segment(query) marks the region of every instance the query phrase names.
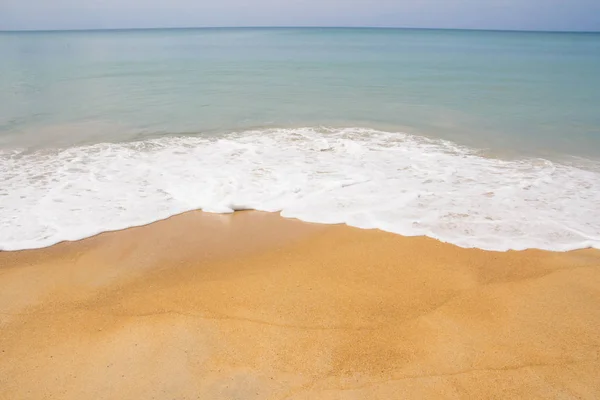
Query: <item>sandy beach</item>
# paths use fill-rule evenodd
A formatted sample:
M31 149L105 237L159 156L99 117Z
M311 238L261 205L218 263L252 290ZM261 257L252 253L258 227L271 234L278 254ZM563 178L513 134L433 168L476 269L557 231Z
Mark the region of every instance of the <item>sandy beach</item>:
M246 211L226 216L191 212L146 226L103 234L77 242L59 244L45 249L0 253L0 399L388 399L457 398L592 399L600 397L600 251L590 250L556 253L533 250L503 253L461 248L422 237L409 238L373 230L361 230L340 225L320 225L285 219L273 214Z

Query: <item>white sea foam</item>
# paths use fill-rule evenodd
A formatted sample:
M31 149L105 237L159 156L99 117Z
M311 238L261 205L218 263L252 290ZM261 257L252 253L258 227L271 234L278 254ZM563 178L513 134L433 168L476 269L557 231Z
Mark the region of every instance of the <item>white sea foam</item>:
M473 151L445 141L432 140L410 135L352 128L331 130L304 128L244 132L219 138L171 137L132 143L102 144L51 151L0 151L0 250L11 250L44 247L61 241L81 239L101 232L149 223L187 210L200 209L209 212L226 213L241 209L280 211L283 216L319 223L343 223L362 228L376 228L404 235L425 235L461 246L497 250L536 248L561 251L589 247L600 248L600 173L598 169L585 169L540 159L504 160L485 158Z

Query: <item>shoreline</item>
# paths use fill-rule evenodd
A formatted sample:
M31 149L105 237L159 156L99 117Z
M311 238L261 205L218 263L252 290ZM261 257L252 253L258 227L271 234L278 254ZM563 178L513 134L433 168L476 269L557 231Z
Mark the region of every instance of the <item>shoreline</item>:
M421 235L406 235L385 230L378 228L360 228L344 222L335 223L306 221L295 217L283 217L280 211L264 211L252 209L244 209L234 210L233 212L221 213L206 212L201 209L193 209L178 213L156 220L136 225L102 231L79 239L70 240L66 239L52 244L38 247L30 247L18 249L0 250L0 254L7 253L32 253L54 249L56 248L61 249L65 246L78 246L79 243L86 243L104 235L108 235L137 229L163 223L174 218L177 219L184 215L199 213L206 216L213 215L215 219L221 218L224 220L233 215L238 215L242 213L267 214L274 215L278 218L294 221L308 225L319 225L324 227L331 226L342 226L353 229L372 231L399 236L403 238L413 238L433 240L442 244L456 247L467 250L478 250L493 253L524 252L529 251L537 251L553 253L568 253L580 251L600 251L600 249L590 245L586 247L580 247L562 250L555 249L551 250L543 248L532 247L517 249L496 250L477 247L478 246L468 247L462 246L449 241L445 241L436 237L423 234Z
M0 174L10 180L0 194L3 199L0 218L7 222L0 231L0 248L7 250L33 248L92 236L101 231L112 231L145 224L186 210L197 209L218 213L247 209L278 211L285 217L320 223L342 223L366 229L376 228L406 236L424 235L463 247L500 251L534 248L561 251L600 246L596 206L600 201L600 171L594 163L585 168L533 158L500 159L487 157L476 150L442 139L434 139L403 133L354 128L308 128L247 131L218 138L199 136L166 136L139 143L102 143L65 149L49 155L34 153L1 156L4 167ZM36 178L41 171L46 174L43 180ZM24 174L11 174L22 169ZM70 168L55 168L64 164Z
M147 225L110 232L41 249L0 252L0 398L211 398L301 399L324 398L489 398L503 396L522 398L592 398L600 396L600 251L593 249L559 252L536 250L497 252L462 248L426 237L406 237L377 230L364 230L343 225L311 224L269 213L247 211L224 215L192 211Z

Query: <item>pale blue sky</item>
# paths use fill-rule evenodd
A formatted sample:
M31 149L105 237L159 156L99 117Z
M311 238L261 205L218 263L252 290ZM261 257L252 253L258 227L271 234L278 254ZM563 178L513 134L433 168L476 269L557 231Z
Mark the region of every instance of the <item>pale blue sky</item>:
M404 27L540 30L571 30L600 31L600 0L260 0L0 0L0 30L29 29L88 29L111 28L186 27L219 26L379 26Z

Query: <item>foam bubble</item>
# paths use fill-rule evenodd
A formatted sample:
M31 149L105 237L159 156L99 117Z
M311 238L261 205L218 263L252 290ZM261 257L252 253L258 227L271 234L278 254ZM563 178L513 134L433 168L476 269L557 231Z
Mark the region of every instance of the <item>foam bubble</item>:
M376 228L408 236L425 235L460 246L502 251L532 248L561 251L589 247L600 248L600 169L556 163L541 159L500 160L483 157L473 150L445 141L433 140L411 135L353 128L343 129L321 129L304 128L251 131L216 138L194 137L167 137L140 142L114 144L106 143L58 150L22 151L0 150L0 250L12 250L43 247L65 240L76 240L102 232L146 224L193 208L222 214L244 209L280 211L282 216L320 223L342 223L366 229Z

